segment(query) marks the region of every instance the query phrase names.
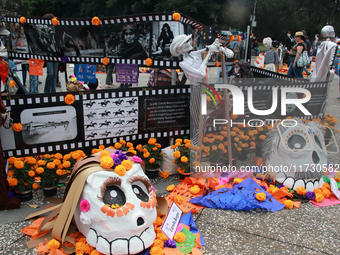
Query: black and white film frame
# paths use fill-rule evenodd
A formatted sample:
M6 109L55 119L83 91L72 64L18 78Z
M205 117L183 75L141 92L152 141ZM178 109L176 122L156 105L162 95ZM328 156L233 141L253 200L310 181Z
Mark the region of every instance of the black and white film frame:
M54 153L62 151L80 150L99 147L99 145L110 146L122 139L132 142L143 139L154 138L168 138L189 135L190 132L189 127L187 129L179 130L173 130L157 132L148 132L135 134L124 136L86 141L78 141L80 142L70 141L60 142L60 144L28 146L31 148L8 150L3 152L6 159L12 156L18 157L21 156L38 155L48 153ZM152 88L132 88L128 90L107 90L91 91L91 93L77 92L72 92L75 97L75 101L83 100L113 98L119 98L141 96L174 95L182 95L190 92L190 86L174 86L173 88L167 87L154 89ZM20 95L3 97L4 104L8 108L19 105L27 105L27 107L43 103L48 104L53 107L53 103L60 103L64 102L65 96L71 93L60 93L56 94L34 94L18 96ZM77 118L83 118L83 116L77 116Z

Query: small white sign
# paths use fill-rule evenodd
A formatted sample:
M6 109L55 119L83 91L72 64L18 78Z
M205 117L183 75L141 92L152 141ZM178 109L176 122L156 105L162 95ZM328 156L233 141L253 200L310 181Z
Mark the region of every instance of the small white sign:
M178 225L182 215L182 211L178 206L176 203L172 202L172 203L163 223L161 227L161 231L170 239L172 240L174 236Z
M340 200L339 195L339 193L337 183L333 178L330 178L331 189L332 193L336 196L338 200Z

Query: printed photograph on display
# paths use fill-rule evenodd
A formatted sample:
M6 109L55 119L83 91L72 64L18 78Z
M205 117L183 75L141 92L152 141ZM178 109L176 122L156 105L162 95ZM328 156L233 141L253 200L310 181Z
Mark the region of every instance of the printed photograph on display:
M27 144L40 144L70 140L75 139L78 133L77 128L77 120L76 111L73 106L57 106L59 107L54 107L36 108L23 110L20 115L21 121L23 127L22 132L23 141Z
M101 33L101 28L94 26L60 26L57 31L58 33L58 41L60 45L62 52L67 56L83 56L87 57L92 56L104 56L104 39Z
M84 128L85 140L92 140L96 139L116 137L120 136L136 134L138 130L138 97L128 97L126 98L119 98L88 100L84 100L83 104L84 116Z
M11 22L10 24L9 22L10 38L11 42L12 52L19 53L28 53L28 44L25 33L24 32L24 27L19 23L15 23Z
M171 57L170 48L171 43L174 37L181 34L184 34L184 28L182 23L174 21L169 21L165 22L153 22L152 45L151 50L153 58L154 57L169 58Z
M107 56L125 59L145 59L149 57L150 47L151 22L135 22L137 23L121 25L123 24L106 26L103 28L105 31L105 55Z
M54 25L38 24L24 24L23 26L26 37L27 38L29 54L37 54L42 55L53 56L60 55L60 48L57 42L56 30ZM11 31L12 33L12 28Z

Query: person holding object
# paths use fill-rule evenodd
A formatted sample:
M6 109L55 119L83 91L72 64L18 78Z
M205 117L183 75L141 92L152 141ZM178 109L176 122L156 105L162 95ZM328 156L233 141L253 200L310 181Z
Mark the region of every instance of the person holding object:
M47 73L44 90L44 93L54 93L56 92L56 88L58 72L59 63L55 62L46 62ZM49 13L44 15L43 18L49 18L51 19L55 17L53 14Z
M304 32L299 31L295 33L295 37L296 43L289 52L288 50L289 55L290 59L290 63L287 75L292 77L303 78L303 67L299 67L297 66L297 62L300 56L303 52L303 51L307 50L307 46L305 42L305 37L303 33Z

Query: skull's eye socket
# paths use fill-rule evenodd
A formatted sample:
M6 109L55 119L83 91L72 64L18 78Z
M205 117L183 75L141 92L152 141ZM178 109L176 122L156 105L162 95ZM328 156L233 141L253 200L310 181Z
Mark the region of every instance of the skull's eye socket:
M324 148L323 147L319 136L315 135L314 134L314 139L316 144L317 144L320 149Z
M288 144L289 148L295 150L299 150L303 149L306 145L306 140L300 135L295 135L295 134L291 136L288 140Z
M136 185L132 185L132 188L133 192L136 196L136 197L142 201L147 202L149 201L149 197L148 195L140 186Z
M123 206L126 202L126 198L124 192L117 186L112 185L110 186L106 186L106 188L105 193L103 197L103 201L105 204L118 206L119 207Z

